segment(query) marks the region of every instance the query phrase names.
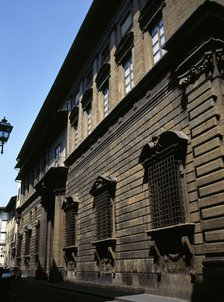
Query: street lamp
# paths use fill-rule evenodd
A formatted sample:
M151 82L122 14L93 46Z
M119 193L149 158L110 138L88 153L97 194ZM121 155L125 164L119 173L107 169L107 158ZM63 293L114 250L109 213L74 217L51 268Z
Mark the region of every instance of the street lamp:
M5 117L1 120L0 125L0 140L1 154L3 154L3 146L5 142L6 144L7 140L8 142L9 136L13 128L13 126L9 123L7 121Z

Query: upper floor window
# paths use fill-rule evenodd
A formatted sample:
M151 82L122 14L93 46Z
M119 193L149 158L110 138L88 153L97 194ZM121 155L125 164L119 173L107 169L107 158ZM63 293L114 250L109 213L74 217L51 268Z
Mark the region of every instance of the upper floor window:
M88 88L90 89L86 89L86 91L84 93L81 101L84 112L84 121L85 127L87 130L87 134L90 134L92 127L92 102L93 92L92 88Z
M103 95L104 112L104 117L108 115L109 111L109 84L105 85L105 86L102 91Z
M80 94L79 91L75 93L74 94L72 98L72 108L79 105Z
M2 212L0 216L1 220L8 220L9 216L7 212Z
M0 244L5 244L6 240L6 233L0 233Z
M37 205L34 210L34 218L35 222L37 219L37 212L38 214Z
M2 221L0 225L1 227L0 232L4 233L5 232L7 231L7 221Z
M132 16L130 12L128 12L128 13L125 17L121 23L120 27L121 31L121 37L123 37L132 27Z
M167 131L160 136L157 142L145 145L140 156L140 161L145 168L145 175L144 179L149 185L151 207L152 227L155 229L180 224L185 222L185 216L183 181L183 167L186 155L187 141L187 137L182 132L174 131Z
M92 67L87 73L85 79L85 89L90 88L92 84L93 80L93 72Z
M151 38L151 42L153 63L156 64L166 52L163 48L165 43L164 28L164 24L162 16L163 12L163 8L165 7L165 1L163 0L157 0L153 1L146 1L144 7L141 9L140 14L138 21L140 26L140 28L143 33L147 32L150 34Z
M158 62L165 53L166 52L163 48L163 47L165 43L164 28L164 24L162 19L160 19L153 27L150 32L152 41L152 48L154 64Z
M86 110L87 116L87 130L89 135L91 132L92 124L91 126L92 122L92 109L90 105Z
M113 200L115 191L115 187L116 183L114 179L110 177L98 176L98 177L93 186L90 192L91 195L94 196L94 207L96 211L97 234L97 240L103 240L114 237L113 236L114 223L113 220Z
M100 57L100 61L101 65L102 65L108 61L110 53L109 46L109 42L104 48L101 53Z
M133 66L132 53L132 49L134 45L134 36L132 31L130 31L123 37L117 46L117 48L114 55L117 65L122 65L122 66L124 70L124 80L125 94L129 93L134 86L133 75Z
M74 128L74 133L75 147L77 147L79 142L78 137L78 128L77 124Z
M29 223L33 222L32 221L32 215L33 217L32 213L32 209L29 213Z
M108 63L104 63L106 64L103 64L98 72L96 79L96 85L98 89L102 94L103 98L103 107L104 117L108 115L109 111L109 86L110 68L110 64Z
M55 160L59 160L61 155L61 145L60 144L56 146L55 151Z
M124 70L125 84L125 92L126 94L130 92L132 89L134 85L133 80L133 66L132 57L131 55L124 61L123 66Z

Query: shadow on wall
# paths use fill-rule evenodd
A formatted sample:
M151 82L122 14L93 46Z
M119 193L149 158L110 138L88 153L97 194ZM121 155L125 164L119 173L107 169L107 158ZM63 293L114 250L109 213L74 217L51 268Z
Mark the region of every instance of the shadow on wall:
M38 261L38 265L35 273L35 280L47 280L48 278L46 273L43 269L40 263Z
M38 266L36 270L35 276L35 280L47 280L51 282L59 282L63 281L63 278L61 273L58 269L55 263L55 261L53 261L53 264L50 270L49 275L48 277L47 274L44 270L39 262L38 261Z
M57 267L54 260L53 259L53 264L50 270L49 275L49 281L52 282L59 282L63 281L63 278L61 273Z

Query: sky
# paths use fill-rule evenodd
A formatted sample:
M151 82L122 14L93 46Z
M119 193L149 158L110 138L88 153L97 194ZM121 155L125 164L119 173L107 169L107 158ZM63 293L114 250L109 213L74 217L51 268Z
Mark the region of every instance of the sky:
M7 205L11 197L17 195L18 184L15 180L18 172L15 168L17 156L47 96L83 21L93 1L91 0L0 0L0 113L0 121L4 116L13 127L9 140L4 146L4 153L0 155L0 206L3 207Z

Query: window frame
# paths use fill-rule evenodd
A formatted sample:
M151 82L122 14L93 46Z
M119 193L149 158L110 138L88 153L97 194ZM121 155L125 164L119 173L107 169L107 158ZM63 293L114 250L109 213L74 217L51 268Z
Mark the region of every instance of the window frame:
M95 215L96 221L96 242L105 242L113 238L114 238L115 229L114 212L114 200L115 194L116 182L115 178L106 176L102 176L98 176L91 189L90 193L94 198L93 202L94 206ZM102 214L103 211L109 219L108 220L103 217Z
M109 113L109 93L110 95L109 90L109 80L104 86L102 89L103 101L103 109L104 117L106 117Z
M125 95L127 95L134 87L134 82L133 65L133 60L131 52L129 54L124 60L122 64L123 69L124 73L124 87Z
M151 38L152 56L154 65L166 54L166 50L162 48L165 44L165 41L164 24L162 16L161 16L157 18L155 24L154 22L150 28L149 33ZM157 35L157 37L154 41L154 39Z
M67 197L66 197L62 205L62 209L64 212L65 218L65 222L64 227L65 225L64 234L64 250L69 250L67 249L75 248L77 245L77 225L78 205L78 200L75 196L74 200L73 197L69 196ZM74 223L72 227L70 227L71 219L71 217L74 218ZM68 220L69 218L69 222Z
M125 16L120 23L120 36L121 38L126 35L130 30L131 32L131 30L133 26L133 17L130 9L126 14Z
M151 201L151 219L152 229L155 230L162 228L168 228L180 224L184 224L189 219L189 215L186 204L186 196L184 170L187 148L188 139L186 135L180 131L176 131L170 130L161 134L160 137L154 139L154 141L150 143L145 145L142 150L139 161L143 166L145 171L144 176L144 183L148 183L149 187L149 192L152 193L149 197L149 201ZM178 170L175 172L179 174L179 178L174 180L178 186L177 190L182 192L180 202L180 206L183 211L182 215L179 221L177 219L176 223L170 223L166 221L162 222L162 224L157 224L155 220L158 217L154 216L156 211L155 206L153 203L157 197L153 196L153 194L150 190L150 180L152 180L148 174L148 170L152 165L160 162L172 153L175 160L178 165ZM168 199L167 206L163 211L171 211L167 208L173 203L174 205L176 201L171 199L176 197L175 192L170 193L165 192L167 195L163 195L164 189L165 185L164 183L162 190L158 194L160 193L160 197L164 198L164 196ZM166 176L166 172L160 172L163 178ZM163 200L161 200L161 204L163 207ZM152 184L152 187L157 185L156 184ZM158 185L157 189L158 191L160 187ZM168 213L168 218L171 214Z

